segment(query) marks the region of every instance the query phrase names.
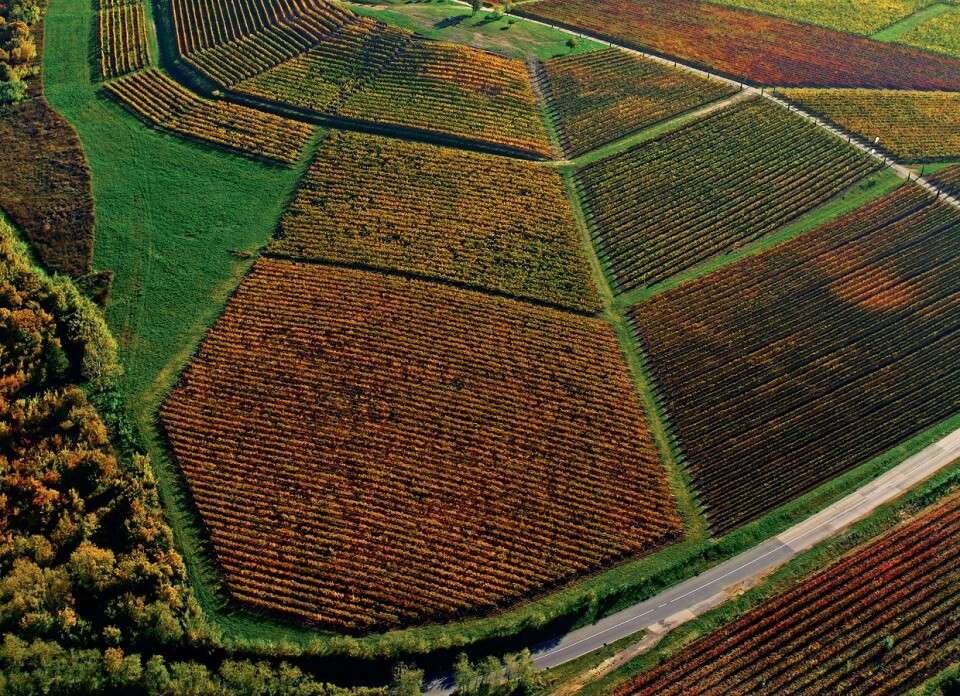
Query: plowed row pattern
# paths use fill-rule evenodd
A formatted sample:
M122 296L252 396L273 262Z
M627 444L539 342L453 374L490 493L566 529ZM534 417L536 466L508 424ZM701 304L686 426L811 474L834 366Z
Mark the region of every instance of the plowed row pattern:
M317 0L204 0L198 6L184 0L173 2L181 54L201 72L221 85L252 96L342 118L454 139L485 142L512 154L549 158L553 154L542 115L524 62L465 46L416 38L409 32L354 15L344 8Z
M754 100L715 113L690 126L581 168L575 175L600 255L612 274L617 289L623 291L654 284L719 254L760 238L820 204L880 166L874 159L767 100Z
M769 601L724 628L696 642L666 662L614 691L614 696L672 696L682 694L759 694L794 695L840 694L879 696L903 694L960 658L960 501L955 499L931 513L900 528Z
M391 125L412 127L439 135L450 135L489 142L544 157L552 157L552 152L539 105L532 88L526 65L521 61L456 44L414 38L398 58L390 63L345 102L339 113L343 116Z
M960 165L955 165L950 167L943 169L928 177L932 181L940 187L944 191L953 196L960 196Z
M294 57L311 48L336 29L354 20L354 15L347 10L323 0L180 0L174 0L171 4L179 53L209 78L228 86Z
M872 90L832 90L797 89L783 91L783 95L808 110L818 114L873 144L879 137L879 146L901 159L914 160L954 157L960 157L960 93Z
M143 4L138 3L122 5L98 12L98 38L100 75L105 78L116 77L139 69L149 64L149 55L147 45L147 31Z
M682 527L614 335L605 322L439 285L361 271L262 258L242 283L162 410L162 422L188 482L232 595L250 606L286 613L332 628L365 629L460 616L499 607L624 558L644 554L676 538Z
M217 145L240 153L286 164L294 164L314 131L309 125L224 101L204 99L189 91L157 69L148 69L105 83L105 89L130 111L148 123L184 136Z
M760 85L888 88L895 89L960 90L960 60L894 44L889 44L828 29L697 0L544 0L515 8L517 14L560 24L635 48L667 55Z
M599 300L578 240L574 218L558 171L527 161L362 134L332 131L324 142L282 220L278 234L269 247L271 253L393 270L484 288L587 312L599 311Z
M735 92L736 88L718 80L712 81L615 49L551 58L543 64L549 79L548 102L556 120L565 154L573 157L639 130L652 124Z
M630 321L646 353L700 499L715 530L726 532L865 462L960 411L960 276L955 272L960 258L960 213L915 186L907 186L867 207L774 249L659 295L630 311Z
M321 113L335 113L345 100L399 57L411 40L410 33L365 18L346 24L326 38L320 46L236 85L237 91L268 99L281 101Z

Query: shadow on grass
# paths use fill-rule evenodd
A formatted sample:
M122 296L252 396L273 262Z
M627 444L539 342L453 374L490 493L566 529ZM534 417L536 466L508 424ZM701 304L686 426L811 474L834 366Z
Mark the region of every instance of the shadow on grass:
M469 15L463 14L465 15L457 15L444 18L434 23L433 28L436 29L444 29L456 26L462 23Z

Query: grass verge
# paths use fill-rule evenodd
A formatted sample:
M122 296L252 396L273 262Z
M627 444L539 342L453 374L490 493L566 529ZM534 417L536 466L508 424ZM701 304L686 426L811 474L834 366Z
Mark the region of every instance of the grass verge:
M696 640L719 629L760 605L763 601L785 591L858 547L875 539L960 489L960 463L955 463L900 498L880 508L870 516L834 537L821 543L790 561L752 589L721 606L682 625L668 634L650 651L596 682L588 685L580 692L580 696L598 696L612 692L616 687L633 677L661 663Z
M751 256L764 252L864 206L870 202L892 192L905 183L888 167L868 176L816 208L806 213L774 233L740 248L715 257L655 285L622 293L615 298L615 306L619 309L626 309L656 295L660 294Z
M922 24L951 10L953 6L943 3L935 3L925 7L893 24L875 33L870 37L876 40L888 42L896 41Z
M557 56L588 52L607 47L595 40L576 38L574 48L566 45L571 36L558 30L511 16L499 14L485 10L473 15L470 8L444 0L434 2L394 3L379 5L352 2L345 4L355 13L412 31L424 37L468 45L510 57L522 58L534 55L542 60Z

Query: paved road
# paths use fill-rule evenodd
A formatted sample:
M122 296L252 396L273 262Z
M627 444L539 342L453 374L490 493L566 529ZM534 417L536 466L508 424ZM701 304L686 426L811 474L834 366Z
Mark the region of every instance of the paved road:
M960 459L960 429L919 452L866 485L806 520L778 535L690 579L595 623L531 648L534 664L539 669L551 668L573 660L644 629L662 633L721 604L742 587L750 585L804 551L864 518L878 508ZM426 692L429 696L441 696L453 692L450 676L434 680L427 685Z
M742 88L745 92L761 96L790 110L840 139L848 142L892 169L901 178L911 180L934 194L940 195L941 200L960 210L960 199L941 193L937 185L925 178L921 178L908 168L901 165L856 136L833 126L811 113L792 104L766 89L754 87L740 81L712 73L706 70L688 65L680 61L666 58L629 47L581 32L576 31L545 21L522 16L523 20L535 23L580 38L588 38L659 63L675 67L687 72ZM465 5L469 3L459 2Z
M581 657L610 643L632 635L644 629L662 633L721 604L739 589L776 569L803 551L843 530L960 458L960 429L911 457L865 486L790 529L697 576L668 589L652 598L629 607L598 622L531 648L534 664L539 669L551 668ZM910 180L934 193L939 193L937 187L852 135L766 91L698 68L614 43L600 40L625 51L705 77L742 87L744 91L761 96L789 109L838 138L847 141L892 169L902 178ZM452 692L452 678L445 676L427 683L425 691L429 696L442 696ZM550 23L524 17L528 20L584 39L589 36ZM960 200L941 194L941 201L960 209Z

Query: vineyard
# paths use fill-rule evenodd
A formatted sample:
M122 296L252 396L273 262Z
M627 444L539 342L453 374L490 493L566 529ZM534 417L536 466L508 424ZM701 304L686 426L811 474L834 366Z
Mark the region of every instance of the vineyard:
M553 58L546 61L544 67L549 80L549 105L558 124L563 147L567 156L574 157L660 121L735 92L735 88L724 82L707 80L616 49Z
M203 74L224 86L255 97L353 121L373 122L386 127L410 128L440 136L485 142L533 157L552 157L552 150L525 63L465 46L416 38L407 31L354 15L348 10L321 0L303 0L281 8L281 0L258 0L255 12L226 0L205 0L196 9L186 0L174 0L174 16L180 53Z
M954 165L954 166L946 168L928 177L932 181L948 193L954 196L960 196L960 165Z
M314 46L330 33L353 19L351 12L325 0L254 0L240 4L234 0L171 0L174 29L179 53L205 75L226 87L295 57Z
M960 306L956 301L960 280L956 270L960 248L960 214L915 187L904 187L872 204L772 250L657 296L630 311L630 322L647 355L700 501L715 531L727 532L893 447L960 410ZM745 462L749 463L750 477L743 476Z
M392 125L412 127L440 135L449 135L485 141L543 157L553 157L539 105L533 91L526 65L520 60L507 58L461 45L415 38L398 58L391 62L345 102L339 112L342 116Z
M147 43L147 32L144 8L141 3L122 5L98 12L98 32L100 75L105 78L116 77L145 67L149 62Z
M949 54L956 57L960 57L960 6L954 6L951 10L927 21L914 28L898 39L898 41L925 49Z
M879 163L779 106L758 98L714 113L691 126L670 133L578 170L576 179L599 254L612 275L616 290L623 291L653 285L712 257L762 237L822 203L877 168Z
M696 0L650 0L642 3L631 0L545 0L516 7L516 14L561 24L637 48L657 52L761 85L888 88L895 89L960 90L960 60L904 46L884 43L828 29Z
M161 411L162 422L192 492L233 597L250 606L296 616L330 628L356 630L461 616L505 605L621 559L647 553L679 537L681 524L612 329L601 321L439 285L361 271L262 258L242 283Z
M872 144L879 136L881 147L903 160L919 160L960 156L960 93L896 91L791 89L781 92L784 96L808 110L822 116Z
M149 124L191 138L224 147L239 153L291 165L297 161L313 130L309 125L224 101L203 99L186 89L157 69L148 69L107 82L104 88L126 108Z
M389 269L481 287L591 313L601 308L586 262L582 257L573 216L558 171L531 162L349 132L331 131L308 171L269 248L271 253Z
M845 0L719 0L722 4L779 16L795 21L815 24L843 31L866 35L871 35L907 17L930 4L930 0L858 0L854 2Z
M613 696L669 696L683 694L869 694L873 696L905 693L960 658L960 498L953 501L877 540L714 633L694 643L664 663L617 689Z
M364 18L358 18L327 37L320 46L237 84L236 91L271 100L277 100L321 113L334 113L346 99L395 60L411 40L411 34Z

